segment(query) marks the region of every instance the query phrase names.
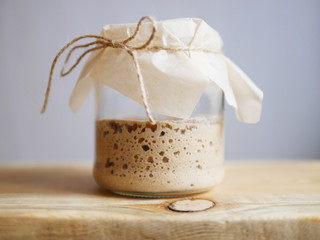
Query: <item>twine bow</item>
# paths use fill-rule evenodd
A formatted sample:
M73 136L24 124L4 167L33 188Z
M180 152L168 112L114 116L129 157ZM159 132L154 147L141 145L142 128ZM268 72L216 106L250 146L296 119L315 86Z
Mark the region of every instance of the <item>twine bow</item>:
M97 50L104 49L110 47L115 48L119 48L125 50L132 58L136 69L137 77L139 82L141 94L142 99L145 110L149 120L153 124L155 124L155 121L151 114L147 99L147 96L141 71L140 66L135 55L135 51L145 49L149 46L155 35L156 29L156 25L154 19L148 16L144 16L146 17L141 18L137 25L136 29L133 35L121 42L117 42L106 38L100 35L84 35L76 38L71 41L62 48L58 53L54 59L52 63L44 102L41 112L42 114L46 111L46 107L48 102L53 74L56 63L59 58L65 50L75 43L82 39L92 38L96 39L88 44L78 45L74 46L69 52L66 58L63 66L60 73L61 77L68 75L80 62L82 58L86 56L89 53ZM142 45L138 47L133 47L127 44L135 38L139 31L142 23L146 19L152 23L152 32L148 40ZM93 45L97 45L96 46L87 50L81 54L76 61L74 65L71 66L69 70L65 72L65 68L74 50L81 48L86 48Z

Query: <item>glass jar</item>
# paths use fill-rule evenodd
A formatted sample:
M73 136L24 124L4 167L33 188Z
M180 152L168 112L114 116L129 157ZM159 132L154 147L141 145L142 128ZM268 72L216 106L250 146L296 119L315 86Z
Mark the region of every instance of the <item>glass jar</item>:
M157 122L154 126L147 119L144 107L109 87L101 84L97 86L99 98L96 111L96 152L94 170L94 177L97 183L102 187L118 194L141 197L168 197L189 195L206 191L222 181L224 174L223 162L224 158L224 126L223 122L224 112L224 99L222 90L211 82L206 88L193 113L189 119L179 119L152 113Z

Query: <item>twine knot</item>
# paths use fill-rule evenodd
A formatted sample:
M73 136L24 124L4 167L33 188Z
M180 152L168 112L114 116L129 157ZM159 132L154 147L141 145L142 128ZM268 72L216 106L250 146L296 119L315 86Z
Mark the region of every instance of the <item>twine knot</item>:
M61 77L63 77L67 75L80 63L81 59L91 52L107 48L109 47L114 48L119 48L125 50L132 58L136 69L137 77L139 82L142 100L147 115L149 120L153 124L155 124L155 121L151 114L147 99L147 96L141 71L139 63L135 54L135 51L145 49L149 46L155 35L156 29L156 25L154 19L148 16L144 16L146 17L141 18L137 25L137 26L133 35L123 41L116 41L108 39L100 35L83 35L74 39L64 46L58 53L54 59L52 63L50 72L49 79L44 102L41 112L43 114L46 110L48 102L51 86L52 78L54 70L56 63L63 52L73 44L83 39L94 38L95 40L89 43L81 45L77 45L72 48L69 52L66 58L63 66L60 73ZM152 24L152 31L150 36L145 43L137 47L133 47L127 44L135 38L139 31L142 23L145 20L149 20ZM65 71L66 66L74 50L81 48L86 48L95 44L95 46L83 52L78 58L75 63L71 66L69 70Z

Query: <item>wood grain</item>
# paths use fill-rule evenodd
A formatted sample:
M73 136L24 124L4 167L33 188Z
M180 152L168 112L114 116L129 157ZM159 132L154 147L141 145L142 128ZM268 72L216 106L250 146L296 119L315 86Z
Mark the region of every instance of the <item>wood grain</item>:
M215 202L215 206L208 210L201 212L182 213L170 211L166 206L179 199L151 199L122 197L101 189L95 184L91 173L92 169L88 166L26 166L22 167L6 166L0 166L0 240L29 239L51 240L56 239L234 239L320 239L320 161L313 162L253 163L240 163L227 165L226 176L223 183L208 193L182 198L183 199L207 199Z

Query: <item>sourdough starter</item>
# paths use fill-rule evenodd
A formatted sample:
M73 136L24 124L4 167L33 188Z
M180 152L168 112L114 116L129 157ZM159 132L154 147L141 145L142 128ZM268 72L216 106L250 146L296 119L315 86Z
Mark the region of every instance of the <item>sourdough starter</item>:
M128 193L165 194L177 194L201 192L218 183L222 180L224 173L223 167L224 141L224 137L223 124L221 123L193 119L188 121L158 121L155 126L146 121L116 120L100 120L96 122L96 159L94 171L95 178L99 185L112 191Z

